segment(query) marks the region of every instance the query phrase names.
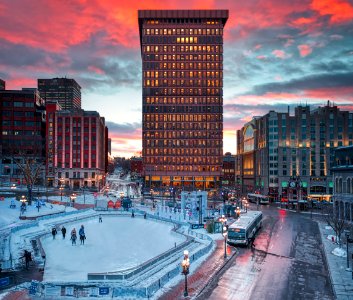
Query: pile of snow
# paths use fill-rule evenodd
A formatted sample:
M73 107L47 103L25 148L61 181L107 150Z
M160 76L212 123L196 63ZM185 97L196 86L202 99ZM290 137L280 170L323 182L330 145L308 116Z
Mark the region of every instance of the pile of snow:
M16 200L15 198L4 198L4 200L0 202L0 228L8 225L13 223L22 222L29 222L27 221L23 221L19 219L20 215L20 211L21 202ZM75 210L74 208L66 207L63 205L56 205L45 202L44 201L39 210L36 206L36 202L33 202L31 206L27 205L26 207L26 211L21 215L27 217L31 217L42 216L66 211ZM10 207L11 203L14 203L16 207L12 208Z
M333 255L341 257L346 257L347 255L346 251L344 249L340 248L335 248L332 252Z
M327 238L329 240L335 242L336 240L336 236L332 235L328 235Z
M65 241L62 237L60 231L55 240L50 236L42 239L42 244L46 254L46 263L44 277L44 281L82 281L87 280L87 273L106 272L111 272L124 270L135 267L164 252L185 241L185 237L171 232L173 225L146 219L139 218L108 216L102 214L103 222L99 223L97 218L64 225L67 229L67 235ZM84 225L87 238L84 245L80 245L79 238L76 245L72 245L70 239L70 232L74 227L78 233L81 224Z
M331 226L325 226L325 229L328 230L333 230Z

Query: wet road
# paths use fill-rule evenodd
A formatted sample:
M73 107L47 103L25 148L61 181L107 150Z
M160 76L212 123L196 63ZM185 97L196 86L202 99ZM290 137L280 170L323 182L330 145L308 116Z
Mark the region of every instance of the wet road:
M234 259L229 268L200 295L198 299L236 300L253 299L317 299L323 300L334 299L328 272L322 247L320 235L317 223L311 220L309 215L305 215L279 209L275 206L261 206L264 215L263 226L255 240L255 250L247 248L238 248L239 253Z

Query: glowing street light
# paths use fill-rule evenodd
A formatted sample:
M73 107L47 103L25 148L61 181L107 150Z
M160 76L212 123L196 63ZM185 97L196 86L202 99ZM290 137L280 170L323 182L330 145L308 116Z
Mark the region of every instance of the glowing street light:
M228 232L227 231L227 227L225 226L223 226L223 230L221 231L223 231L224 241L224 257L226 260L227 256L226 250L227 244L227 236Z
M62 185L59 187L61 198L61 203L62 201L62 196L64 187Z
M184 297L186 297L188 296L187 283L187 276L189 273L190 262L189 259L189 254L188 250L184 250L184 256L181 264L182 268L182 273L185 277L185 282Z
M72 207L74 207L74 204L76 199L76 195L74 192L70 197L72 203Z

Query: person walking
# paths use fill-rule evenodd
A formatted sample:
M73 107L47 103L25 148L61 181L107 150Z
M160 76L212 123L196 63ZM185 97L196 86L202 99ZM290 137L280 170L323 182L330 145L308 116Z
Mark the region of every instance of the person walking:
M29 262L32 261L31 252L26 250L24 250L24 255L20 258L24 258L25 260L25 266L28 271L29 268Z
M99 223L102 223L102 217L103 216L99 215Z
M57 233L57 231L55 227L52 228L52 234L54 240Z
M65 239L66 231L66 229L63 225L61 230L62 234L64 240Z
M74 227L71 232L71 237L72 245L73 245L75 244L76 246L77 232L76 234L76 230Z
M84 246L84 241L86 238L85 234L84 227L82 224L81 227L79 231L80 241L81 246L83 244Z

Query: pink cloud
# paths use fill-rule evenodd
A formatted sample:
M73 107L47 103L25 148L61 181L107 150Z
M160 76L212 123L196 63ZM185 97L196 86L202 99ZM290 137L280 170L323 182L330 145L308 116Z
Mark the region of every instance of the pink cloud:
M328 16L330 17L330 22L335 24L349 22L353 20L353 6L350 1L340 0L313 0L311 4L311 8L316 11L321 15Z
M305 57L312 53L312 49L309 45L305 44L301 44L303 45L298 45L299 52L301 57Z
M275 57L282 59L285 59L290 57L290 55L285 53L285 51L276 49L277 50L273 50L272 53Z

